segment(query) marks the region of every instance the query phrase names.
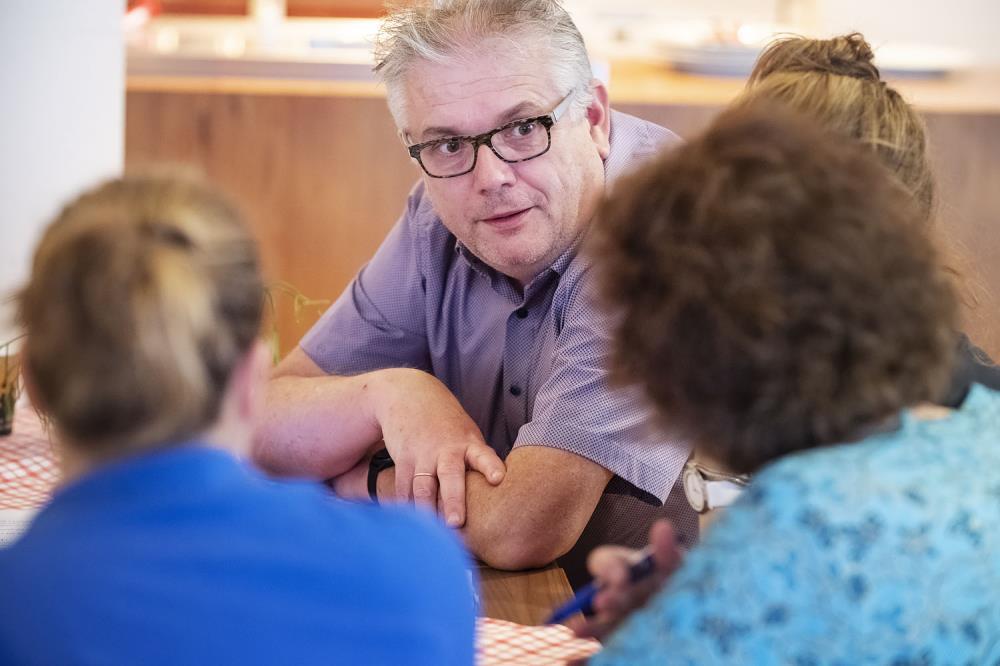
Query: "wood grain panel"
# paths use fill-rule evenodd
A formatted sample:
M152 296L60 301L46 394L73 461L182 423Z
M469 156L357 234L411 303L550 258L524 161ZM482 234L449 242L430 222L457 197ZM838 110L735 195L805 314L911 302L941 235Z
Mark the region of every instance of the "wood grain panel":
M369 95L311 95L184 91L165 92L130 88L127 99L126 163L129 168L155 161L169 161L196 165L241 202L262 245L263 262L270 278L290 281L312 298L335 299L359 267L368 259L403 208L406 194L418 175L399 144L383 99ZM963 249L964 261L960 264L977 302L966 310L965 331L995 358L1000 358L1000 236L995 227L1000 217L1000 115L932 113L927 116L941 196L940 230ZM688 105L628 104L616 107L673 129L682 136L694 136L722 109L721 105ZM311 322L293 322L288 302L282 299L278 317L283 349L291 348Z
M362 18L383 16L385 12L385 3L381 0L287 0L287 12L289 16L296 17L357 17Z
M927 114L933 164L938 183L939 194L938 227L959 253L958 268L963 275L964 285L972 300L965 309L965 329L973 340L987 351L996 360L1000 361L1000 227L1000 115L983 115Z
M957 252L955 263L962 276L965 293L964 331L996 360L1000 360L1000 215L1000 116L989 114L925 113L931 145L931 157L939 188L938 231ZM683 137L693 136L704 129L721 110L722 106L627 104L616 108L670 128Z
M215 15L236 16L248 14L249 0L151 0L129 0L127 4L127 10L141 5L152 6L157 9L160 13L168 15Z
M126 127L126 168L131 169L162 162L197 166L242 205L261 247L263 265L270 280L288 280L311 298L335 299L354 274L371 255L403 209L405 198L418 175L401 146L383 99L363 98L264 96L232 94L129 92L127 96ZM283 349L291 349L315 318L294 323L289 300L279 297L278 327Z
M572 597L573 592L564 571L553 563L545 568L525 571L502 571L483 566L478 568L480 580L482 605L481 612L483 616L526 625L543 625L553 612Z

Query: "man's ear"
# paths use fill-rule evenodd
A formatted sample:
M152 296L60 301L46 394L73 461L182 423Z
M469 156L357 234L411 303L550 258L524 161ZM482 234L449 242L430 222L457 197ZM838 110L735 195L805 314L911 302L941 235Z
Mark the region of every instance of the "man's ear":
M593 90L593 98L586 110L591 136L602 159L607 159L610 152L610 113L608 93L603 83L594 78L591 83Z

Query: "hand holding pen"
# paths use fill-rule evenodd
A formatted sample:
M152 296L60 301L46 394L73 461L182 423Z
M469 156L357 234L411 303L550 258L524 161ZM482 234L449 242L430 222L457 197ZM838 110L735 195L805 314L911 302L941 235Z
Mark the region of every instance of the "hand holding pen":
M628 614L644 605L678 567L682 559L682 552L678 546L673 528L667 520L659 520L650 529L650 546L640 551L614 546L604 546L593 551L588 559L588 567L594 578L592 591L588 593L585 586L574 598L577 608L571 610L568 603L564 608L574 615L578 609L586 617L574 616L566 624L580 636L602 638L613 631ZM563 616L555 622L567 619Z

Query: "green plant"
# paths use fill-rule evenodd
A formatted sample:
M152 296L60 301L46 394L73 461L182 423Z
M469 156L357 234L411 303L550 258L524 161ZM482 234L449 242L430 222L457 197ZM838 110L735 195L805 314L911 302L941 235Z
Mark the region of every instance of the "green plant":
M292 299L293 316L296 323L301 323L304 313L314 309L316 317L333 302L328 299L313 299L306 296L296 287L287 281L279 280L268 285L265 289L265 295L269 316L269 320L262 335L271 352L273 363L277 364L280 359L280 341L278 332L275 299L276 294L284 294Z
M16 358L12 356L10 349L13 344L24 337L23 334L0 344L0 374L0 414L0 435L6 435L12 433L15 405L20 396L21 388L20 371L19 364Z

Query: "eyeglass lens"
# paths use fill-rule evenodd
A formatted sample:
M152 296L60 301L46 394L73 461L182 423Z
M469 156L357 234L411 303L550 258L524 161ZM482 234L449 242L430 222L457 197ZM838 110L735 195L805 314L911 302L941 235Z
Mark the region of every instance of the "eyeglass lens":
M509 162L516 162L533 158L545 152L549 146L549 134L547 128L537 120L533 119L502 127L483 139L459 137L444 139L423 148L420 153L420 160L427 172L434 176L447 176L460 174L471 170L475 161L478 144L487 143L500 158Z

